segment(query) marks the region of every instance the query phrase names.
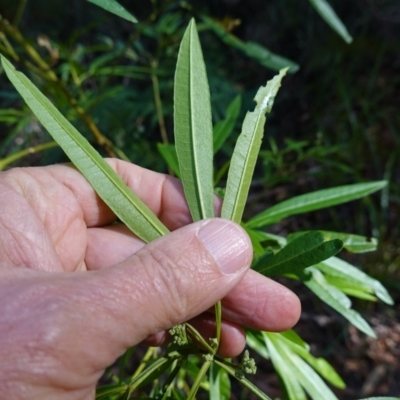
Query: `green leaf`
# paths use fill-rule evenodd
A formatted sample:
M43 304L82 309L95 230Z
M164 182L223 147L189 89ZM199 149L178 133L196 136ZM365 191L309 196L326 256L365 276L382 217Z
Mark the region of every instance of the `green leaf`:
M346 277L342 277L332 276L325 274L325 279L330 285L334 286L347 295L359 298L364 300L371 301L377 301L377 297L373 295L373 290L365 285L359 283ZM319 263L316 267L318 268Z
M308 400L304 390L301 385L292 366L288 361L284 353L276 348L268 337L261 332L258 332L249 337L253 339L249 344L252 348L253 347L252 343L257 343L258 341L257 347L261 348L265 348L269 356L267 359L271 359L271 360L276 371L280 377L287 395L286 397L290 400ZM263 356L262 353L259 354Z
M187 400L191 400L195 399L199 388L200 388L200 385L206 374L211 365L212 361L205 361L196 377L195 381L194 381L189 393L187 397Z
M26 76L16 70L7 59L1 56L1 60L5 71L10 80L39 120L75 165L85 177L103 200L126 225L130 229L144 241L149 242L167 233L168 230L151 211L131 190L104 159L93 148L89 143L66 119L54 106L32 83Z
M323 399L326 400L337 400L337 398L313 369L296 354L281 338L278 334L262 332L263 336L268 349L271 355L271 359L282 379L284 379L282 372L285 371L292 383L296 381L305 389L312 399L317 400ZM296 400L299 398L296 393L295 397L290 397L291 399ZM278 371L277 365L279 365L279 369ZM288 382L287 378L284 382Z
M364 285L372 290L379 299L390 305L394 304L393 299L383 285L377 280L373 278L354 266L336 257L333 257L315 266L315 267L326 274L335 277L342 278L348 281Z
M365 398L359 400L400 400L400 397L371 397L369 398Z
M137 389L142 387L148 384L161 376L174 362L176 360L182 356L179 353L175 352L164 357L161 357L157 359L143 371L138 375L129 381L128 385L128 389L127 391L128 395L127 399Z
M236 374L236 370L231 366L222 360L215 359L214 362L219 366L225 370L233 377L250 390L257 396L261 399L264 400L273 400L269 397L251 382L247 379L244 377L238 377Z
M293 329L289 329L289 330L282 332L278 334L283 337L286 340L292 342L298 347L300 347L304 349L305 350L309 351L309 345L301 339L301 338Z
M336 372L333 368L325 359L312 356L307 345L298 337L302 343L298 344L298 343L292 340L292 337L288 338L285 334L286 332L281 333L269 334L280 338L278 339L280 340L295 353L305 360L308 364L326 380L333 385L339 388L345 388L346 386L342 379Z
M116 15L133 23L137 23L138 22L136 18L121 5L115 0L86 0Z
M203 15L201 18L207 27L211 29L224 43L239 50L265 67L278 71L289 66L289 73L294 73L299 70L299 65L296 63L282 56L275 54L266 48L254 42L244 42L229 32L220 24L216 21Z
M214 216L213 169L213 135L211 113L210 97L205 65L194 19L192 19L185 33L180 46L175 76L174 99L174 109L175 143L183 186L187 201L194 221Z
M334 286L330 285L324 278L321 272L313 267L309 270L313 277L303 283L323 301L342 315L351 323L361 331L370 336L375 338L376 336L374 332L370 326L360 314L351 308L351 301L338 289Z
M351 43L353 39L348 32L345 26L339 18L334 10L326 0L309 0L312 5L315 9L326 22L330 25L332 29L342 37L347 43Z
M119 395L121 395L126 392L128 386L124 383L119 383L117 384L113 384L100 387L96 389L96 400L106 400L110 399L110 396Z
M350 252L355 253L363 253L377 250L377 239L363 236L338 232L324 231L319 230L326 240L338 239L343 242L343 247ZM288 235L287 239L290 241L307 231L297 232L293 234Z
M323 236L317 231L311 231L301 236L294 240L273 256L261 257L257 258L251 268L267 276L281 275L291 273L295 274L300 277L305 278L304 269L320 262L332 256L341 250L342 246L342 242L338 240L325 241Z
M268 82L266 86L259 89L255 97L256 107L254 112L248 112L243 123L242 131L237 141L231 161L224 200L221 213L221 217L230 219L240 224L254 170L261 144L264 132L264 126L266 119L265 115L271 111L275 98L287 69L284 69L276 76Z
M249 57L253 59L263 66L271 69L279 71L280 69L288 67L289 73L293 73L297 72L300 68L298 64L280 55L278 55L266 48L257 43L250 41L246 41L248 42L244 42L244 46L234 46L241 50Z
M172 170L177 177L180 177L179 165L175 147L174 145L170 144L157 143L157 148L167 164Z
M210 400L229 400L231 397L231 387L229 377L227 372L215 363L212 363L209 373L209 384L210 382L209 396Z
M292 198L284 201L273 206L252 218L247 224L250 228L258 228L278 222L283 219L290 216L317 210L333 206L361 198L380 190L387 185L387 181L374 181L376 182L361 183L342 186L321 190L298 196Z
M239 115L241 107L241 96L239 95L234 98L234 99L228 106L225 119L218 122L213 128L213 144L214 154L220 149L226 140L232 132L235 126L236 121Z

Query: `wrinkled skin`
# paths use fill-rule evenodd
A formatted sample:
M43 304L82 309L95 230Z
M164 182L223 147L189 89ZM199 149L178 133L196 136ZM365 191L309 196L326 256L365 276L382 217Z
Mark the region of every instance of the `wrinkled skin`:
M83 177L72 166L62 165L40 168L13 169L0 174L0 399L93 399L97 382L106 367L111 364L128 348L141 342L160 346L166 339L165 330L178 323L190 320L206 336L213 336L212 304L223 298L223 327L220 354L227 357L238 355L246 345L242 326L271 331L286 330L296 323L300 312L299 299L289 290L249 269L252 253L250 240L240 227L226 220L212 219L192 224L179 181L121 161L109 160L113 168L163 222L173 232L147 245L130 233L123 225L115 223L116 217L96 195Z

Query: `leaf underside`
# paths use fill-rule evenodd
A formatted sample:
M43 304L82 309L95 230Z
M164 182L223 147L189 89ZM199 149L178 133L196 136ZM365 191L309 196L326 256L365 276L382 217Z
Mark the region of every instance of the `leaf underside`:
M100 7L109 12L133 23L138 23L137 19L120 4L115 0L86 0Z
M179 52L175 75L174 98L174 113L175 145L179 163L180 173L186 198L193 219L194 221L214 217L213 166L213 134L209 88L204 61L195 23L192 18L183 37Z
M264 126L266 119L265 115L271 111L275 97L279 89L282 80L286 73L287 69L282 69L278 75L268 82L266 86L259 89L255 97L256 106L254 112L248 112L243 123L242 132L237 141L231 161L224 200L221 213L221 217L230 219L238 223L241 222L243 212L246 202L264 132Z
M111 167L89 143L38 89L25 75L17 71L7 59L1 56L2 65L8 77L38 119L64 151L77 168L85 177L97 193L129 229L146 242L152 241L158 237L168 233L168 229L164 226L152 212L130 189Z

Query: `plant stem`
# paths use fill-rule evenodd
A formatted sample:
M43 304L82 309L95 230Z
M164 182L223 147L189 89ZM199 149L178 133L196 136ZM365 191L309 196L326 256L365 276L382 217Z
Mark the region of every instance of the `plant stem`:
M153 87L154 97L157 115L158 120L161 134L162 140L165 145L169 143L163 114L162 103L160 94L158 78L156 74L155 75L155 70L157 67L158 62L154 59L151 63L152 71L151 76Z
M212 361L205 361L202 366L195 380L187 398L187 400L193 400L195 397L202 381L207 372L211 365Z
M204 347L205 350L207 350L209 354L214 354L214 350L210 345L194 327L188 323L185 323L186 328L191 336L200 344Z
M53 83L63 94L69 103L93 135L97 143L104 148L104 149L109 156L114 157L118 154L119 158L129 161L128 157L121 150L116 148L112 142L102 134L92 119L69 93L67 89L52 70L50 65L44 60L32 45L28 42L17 28L9 24L9 22L0 16L0 28L7 34L19 43L25 51L37 65L41 73L38 74ZM37 74L37 67L25 63L29 68L34 70Z
M20 0L16 13L14 18L13 25L17 27L20 23L21 20L27 4L27 0Z
M132 376L131 380L132 379L136 378L144 369L146 367L147 361L149 361L151 358L152 357L156 355L156 348L152 347L149 347L146 353L142 359L140 364Z
M222 306L221 301L218 301L215 305L216 328L216 333L217 345L214 351L214 355L216 353L219 347L220 343L221 332L222 316Z
M0 171L2 170L8 165L28 155L35 153L58 146L57 142L52 141L43 144L31 147L28 148L11 155L1 160L0 161Z

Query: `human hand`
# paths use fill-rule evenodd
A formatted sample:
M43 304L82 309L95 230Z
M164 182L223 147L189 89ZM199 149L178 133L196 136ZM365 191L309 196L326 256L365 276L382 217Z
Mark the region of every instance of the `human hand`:
M116 217L96 195L88 183L73 167L64 165L41 168L16 169L0 173L0 398L15 399L93 399L97 382L106 367L111 364L128 348L143 341L159 345L166 339L164 331L178 323L190 320L203 333L213 335L213 319L206 310L223 297L223 323L220 354L227 357L235 356L242 351L246 340L241 326L272 331L288 329L298 320L300 309L298 298L287 289L249 269L253 250L247 236L240 227L229 221L218 219L207 220L192 224L180 184L177 180L121 161L108 160L131 188L173 232L147 245L140 241L121 224L114 224Z

